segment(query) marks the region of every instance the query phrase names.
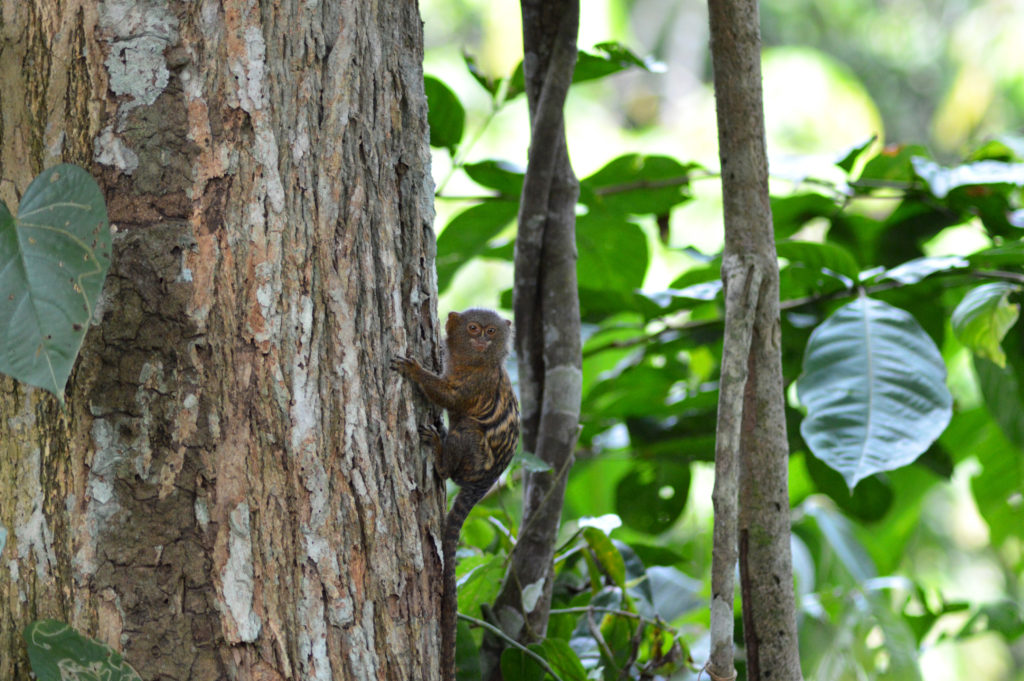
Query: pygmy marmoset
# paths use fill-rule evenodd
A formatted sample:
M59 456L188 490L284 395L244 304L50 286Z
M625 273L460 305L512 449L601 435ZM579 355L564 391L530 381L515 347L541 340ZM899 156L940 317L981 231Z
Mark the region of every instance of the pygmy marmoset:
M446 350L444 374L440 376L422 367L416 360L401 356L392 359L391 367L416 383L431 402L447 410L449 425L447 432L426 424L419 427L421 439L433 448L436 470L443 479L450 478L461 487L445 520L442 544L443 564L443 585L441 615L441 676L444 681L453 681L455 673L455 643L457 604L455 577L455 554L462 525L472 508L486 493L508 465L515 451L519 435L519 413L517 400L504 364L510 345L511 323L490 310L470 309L460 313L450 312L446 325Z

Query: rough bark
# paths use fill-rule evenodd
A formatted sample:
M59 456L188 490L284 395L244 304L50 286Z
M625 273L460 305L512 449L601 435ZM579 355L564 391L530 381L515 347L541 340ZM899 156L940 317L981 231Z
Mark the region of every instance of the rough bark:
M494 616L506 634L524 643L542 639L546 630L553 583L552 559L561 515L566 480L578 434L582 380L579 303L576 276L575 211L579 187L568 158L563 110L575 63L579 10L578 0L522 0L524 67L531 122L531 139L527 170L520 202L516 247L514 304L522 415L522 446L549 464L551 471L525 474L523 521L504 584L494 604ZM495 637L486 638L484 664L496 676L501 644Z
M95 321L68 387L66 420L48 395L0 378L0 520L10 533L0 565L0 678L22 681L30 676L21 631L33 618L58 618L120 650L145 679L432 679L438 660L438 553L441 493L416 441L415 392L388 372L387 359L401 350L436 357L431 186L422 75L422 25L415 3L256 1L4 0L0 48L0 196L13 207L35 173L62 160L84 165L101 181L115 233L113 262Z
M734 360L723 370L719 414L743 415L740 423L720 424L719 434L731 429L726 453L721 440L715 456L738 456L739 489L715 489L716 525L714 575L731 573L738 547L740 570L747 676L752 681L801 680L799 661L790 544L790 526L787 481L788 444L786 439L780 345L778 273L770 209L761 86L759 21L756 0L711 0L709 8L722 177L726 243L723 266L727 305L743 306L739 311L727 309L726 356ZM708 666L715 678L730 678L732 667L731 577L727 588L721 580L713 589L712 622L712 656ZM735 510L738 490L737 534L728 535L730 518L717 518L718 512ZM728 319L742 320L730 329ZM733 330L750 330L749 337ZM733 356L738 347L744 358Z

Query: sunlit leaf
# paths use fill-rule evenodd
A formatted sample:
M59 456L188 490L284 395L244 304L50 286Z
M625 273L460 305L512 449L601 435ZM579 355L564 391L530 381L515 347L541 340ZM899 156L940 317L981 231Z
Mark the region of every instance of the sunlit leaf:
M894 280L904 284L914 284L935 273L968 267L968 260L960 256L932 256L914 259L885 271L880 278Z
M915 178L912 162L913 157L927 157L927 150L919 145L891 145L885 147L875 156L867 162L857 182L852 183L858 190L870 190L882 183L911 183Z
M1019 305L1010 303L1009 296L1018 290L1017 286L1004 282L993 282L976 287L968 292L954 310L952 316L952 328L957 339L976 354L1004 368L1006 364L1006 356L1000 344L1008 331L1016 322L1019 316Z
M577 83L600 78L631 68L637 68L647 71L651 70L650 65L627 48L617 42L604 42L594 46L596 52L592 53L579 49L572 82Z
M111 238L105 202L96 181L84 170L73 165L58 165L43 171L29 186L21 200L17 220L0 201L0 371L22 382L49 390L63 403L63 391L86 333L110 264Z
M878 135L872 135L869 139L862 143L851 148L844 157L837 162L836 165L847 172L851 172L858 159L865 151L875 143L878 138Z
M627 154L614 159L592 175L582 180L580 184L580 203L605 211L626 214L641 215L645 214L660 215L666 214L675 206L691 199L690 174L698 165L691 163L685 165L670 157L653 155Z
M951 427L957 426L947 446L975 457L981 467L971 478L971 491L979 512L987 525L991 545L997 547L1009 538L1018 538L1024 525L1024 448L1020 439L1024 433L1024 424L1021 418L1021 396L1016 390L1015 382L1009 386L1002 385L984 374L989 371L1003 375L1005 371L984 360L976 359L980 382L987 398L996 398L995 404L958 415ZM1002 395L993 395L992 390L1007 389ZM1013 422L1007 421L1011 414L1017 416ZM996 420L996 415L1003 419L1001 423Z
M598 563L604 571L620 589L625 589L625 566L622 556L607 535L596 527L586 527L583 531L583 536Z
M946 367L933 341L908 313L877 300L861 298L839 309L812 333L804 357L803 373L798 380L799 398L808 411L799 431L815 456L842 474L851 489L862 479L879 472L896 469L915 460L941 433L951 418L952 398L945 384Z
M1024 185L1024 163L1009 163L992 160L985 160L965 164L948 169L929 159L922 157L912 157L912 164L916 173L927 182L932 193L937 198L943 199L954 189L961 186L1003 184L1018 186Z

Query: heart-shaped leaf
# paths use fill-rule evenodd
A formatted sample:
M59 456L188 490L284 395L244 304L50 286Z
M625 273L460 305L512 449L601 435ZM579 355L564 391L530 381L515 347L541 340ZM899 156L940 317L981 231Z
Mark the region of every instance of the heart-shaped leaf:
M945 384L946 367L933 341L907 312L877 300L863 297L839 309L811 334L804 357L803 372L798 381L798 393L808 413L801 425L801 433L814 455L843 475L851 491L858 481L878 472L892 470L913 462L943 432L952 415L952 398Z
M49 390L63 403L63 390L82 343L110 264L111 238L105 203L96 181L83 169L67 164L50 167L34 179L22 198L16 219L0 201L0 371L22 382Z

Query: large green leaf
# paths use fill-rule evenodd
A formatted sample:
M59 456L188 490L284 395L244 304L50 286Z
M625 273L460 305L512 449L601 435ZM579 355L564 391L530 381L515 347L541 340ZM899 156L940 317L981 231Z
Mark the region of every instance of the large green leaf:
M690 174L698 166L693 163L683 164L670 157L654 155L626 154L611 161L591 176L580 181L580 202L595 209L616 213L666 215L675 206L691 199Z
M863 297L840 308L811 334L804 357L803 372L798 381L798 393L808 413L801 425L801 433L814 455L842 474L851 490L861 480L878 472L896 469L914 461L942 432L951 417L952 398L945 384L945 365L932 340L908 313L878 300Z
M455 216L448 224L438 237L436 262L439 291L444 291L450 284L457 271L471 259L482 253L496 236L515 220L518 204L511 201L485 201L469 208Z
M36 678L42 681L141 681L140 677L123 659L121 655L103 643L84 636L65 623L53 620L40 620L31 623L24 632L30 662Z
M614 291L630 293L641 286L647 270L649 257L646 237L640 227L618 216L594 213L578 217L576 235L578 253L577 268L578 284L581 289L588 288L597 291Z
M425 76L424 81L425 90L428 106L428 122L430 130L430 137L429 142L431 146L448 149L452 152L462 139L465 123L465 110L459 99L445 83L433 76Z
M21 200L17 220L0 201L0 371L27 384L47 389L63 401L63 390L82 343L110 264L111 238L104 199L95 181L84 169L70 165L58 165L45 170L30 185Z
M1000 367L1006 367L1006 356L1000 344L1008 331L1016 322L1019 316L1019 305L1010 303L1009 296L1018 290L1017 286L1004 282L994 282L979 286L968 292L954 310L952 316L952 328L958 340L979 356L989 360Z

